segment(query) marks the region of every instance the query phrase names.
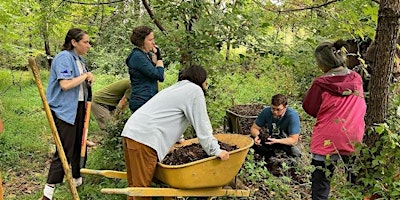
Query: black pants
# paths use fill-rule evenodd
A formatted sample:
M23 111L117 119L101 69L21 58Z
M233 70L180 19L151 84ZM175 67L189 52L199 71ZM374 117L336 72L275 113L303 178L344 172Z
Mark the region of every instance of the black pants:
M327 200L329 195L330 189L330 181L333 175L337 161L332 161L327 165L327 161L318 161L313 159L311 163L311 165L315 166L316 168L312 174L311 180L312 184L312 200ZM341 157L343 161L346 166L345 170L347 174L347 180L351 183L355 183L356 177L354 173L350 169L348 164L353 163L349 160L349 156L341 156Z
M77 113L74 126L56 117L55 113L52 111L54 121L63 147L68 164L71 164L73 178L77 178L81 177L80 170L80 156L81 148L82 136L84 125L85 107L84 102L79 102L78 105ZM47 180L47 184L56 184L62 182L65 174L63 169L61 160L57 150L53 156L48 175Z
M253 149L256 151L254 152L260 155L265 157L263 158L267 161L270 157L274 157L276 155L275 151L278 150L283 150L288 156L293 157L297 157L293 154L292 150L292 146L280 144L275 144L269 145L266 144L262 145L253 145Z

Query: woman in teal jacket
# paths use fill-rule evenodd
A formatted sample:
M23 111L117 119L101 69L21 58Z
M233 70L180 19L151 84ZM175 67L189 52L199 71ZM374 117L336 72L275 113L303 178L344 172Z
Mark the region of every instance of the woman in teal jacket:
M158 81L163 82L164 80L164 68L162 59L160 49L155 46L154 33L152 29L146 26L141 26L134 29L130 37L131 43L135 45L135 47L130 54L126 60L126 64L128 65L131 84L131 97L129 101L129 106L132 112L133 113L151 98L158 92ZM149 54L149 52L154 52L158 60L155 63L156 66L153 65L152 59Z

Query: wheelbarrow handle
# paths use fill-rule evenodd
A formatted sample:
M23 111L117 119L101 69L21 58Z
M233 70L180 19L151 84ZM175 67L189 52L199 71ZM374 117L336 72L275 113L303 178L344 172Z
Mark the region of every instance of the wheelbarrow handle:
M109 178L126 179L127 179L127 177L126 172L117 171L111 170L96 170L83 168L79 171L83 174L100 175Z

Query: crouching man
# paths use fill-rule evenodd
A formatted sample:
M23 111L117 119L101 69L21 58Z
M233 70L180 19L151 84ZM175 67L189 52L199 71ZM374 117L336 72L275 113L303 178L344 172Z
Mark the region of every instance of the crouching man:
M264 157L267 162L270 157L275 156L275 151L279 149L285 151L288 156L293 157L300 157L301 153L295 145L297 144L300 132L300 121L298 113L287 105L287 99L285 95L277 94L271 98L271 105L263 109L253 124L250 131L254 141L253 147L256 153ZM266 133L262 133L262 129L266 128Z

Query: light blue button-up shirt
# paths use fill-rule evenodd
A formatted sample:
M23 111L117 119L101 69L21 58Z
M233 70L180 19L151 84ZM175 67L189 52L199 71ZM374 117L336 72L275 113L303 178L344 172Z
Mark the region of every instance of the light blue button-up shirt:
M70 79L80 76L79 68L76 62L79 59L82 63L84 72L87 72L83 58L79 56L72 50L70 51L65 50L56 55L56 56L52 62L46 95L47 100L51 110L55 113L56 117L70 124L74 125L75 120L77 112L78 102L79 88L79 84L77 87L67 90L63 91L59 83L59 80ZM82 87L84 88L85 100L86 102L87 95L87 91L86 87Z

